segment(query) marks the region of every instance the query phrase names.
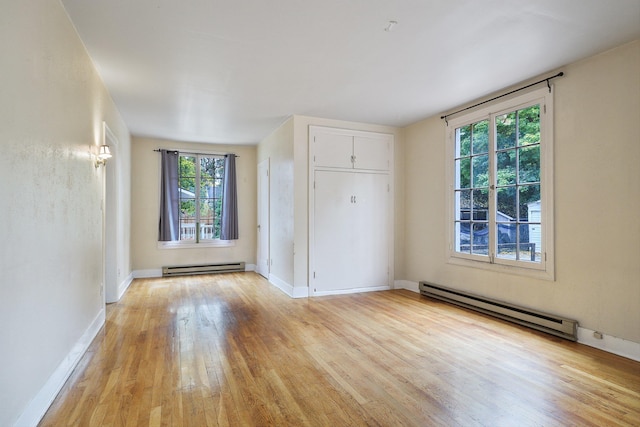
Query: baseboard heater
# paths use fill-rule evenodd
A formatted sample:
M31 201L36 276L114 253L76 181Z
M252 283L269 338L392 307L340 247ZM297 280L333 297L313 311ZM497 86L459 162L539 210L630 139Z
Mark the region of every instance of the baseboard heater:
M441 300L509 321L573 341L577 341L577 321L564 318L553 315L532 310L507 303L432 284L425 282L420 282L419 287L421 295Z
M162 268L162 277L188 275L221 273L236 272L245 272L245 262L235 262L233 263L228 263L206 264L198 265L176 266L167 266Z

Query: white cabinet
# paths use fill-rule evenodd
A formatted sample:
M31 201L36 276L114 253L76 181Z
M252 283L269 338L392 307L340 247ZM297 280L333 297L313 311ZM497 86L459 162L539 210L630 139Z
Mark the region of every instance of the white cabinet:
M310 295L317 295L389 288L392 280L390 267L393 251L391 173L390 169L393 137L389 135L316 127L311 127L310 132L310 163L312 167L310 174Z
M352 131L342 129L310 127L310 143L313 154L312 161L313 167L324 168L324 167L360 170L367 170L388 171L390 167L391 149L393 139L392 135Z

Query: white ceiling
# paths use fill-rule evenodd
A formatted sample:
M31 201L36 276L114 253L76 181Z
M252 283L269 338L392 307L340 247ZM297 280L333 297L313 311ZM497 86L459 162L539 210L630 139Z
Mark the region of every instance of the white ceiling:
M404 126L556 68L640 37L640 0L196 0L61 0L131 132L135 135L214 143L257 143L293 114L397 126ZM390 20L399 22L390 32L384 30Z

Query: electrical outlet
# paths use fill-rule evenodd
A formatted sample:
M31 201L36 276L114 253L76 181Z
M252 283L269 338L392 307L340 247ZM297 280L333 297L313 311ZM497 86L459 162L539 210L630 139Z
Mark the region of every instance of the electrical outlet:
M593 334L594 338L599 339L603 339L603 335L602 333L598 331L594 331Z

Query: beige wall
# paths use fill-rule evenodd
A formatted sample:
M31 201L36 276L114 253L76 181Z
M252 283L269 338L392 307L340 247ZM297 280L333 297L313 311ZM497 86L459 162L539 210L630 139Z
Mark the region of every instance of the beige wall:
M636 220L640 211L640 86L640 40L563 68L566 77L555 80L555 247L556 281L545 281L447 264L446 259L445 152L445 122L435 116L406 128L406 166L405 275L401 278L413 281L425 280L577 319L583 327L640 344L640 222Z
M131 246L133 270L137 273L152 270L156 272L164 266L189 264L244 261L248 264L255 264L256 244L256 188L257 184L256 165L256 147L245 145L227 145L190 143L150 138L134 137L132 143L132 209ZM160 148L186 150L201 152L225 153L232 152L239 156L236 162L237 171L239 223L239 238L233 247L220 247L168 249L159 249L157 245L158 241L158 229L160 180L160 154L152 150Z
M128 131L60 3L56 1L16 0L3 2L0 20L0 166L0 208L3 227L0 251L0 408L0 426L12 426L20 417L21 425L29 425L43 413L52 395L104 320L104 297L101 293L103 277L103 246L101 201L103 197L104 168L95 169L91 153L101 141L102 121L106 120L119 141L123 187L129 187L128 161L130 149ZM120 241L121 267L125 276L129 275L128 237ZM128 189L119 202L123 218L118 218L128 234Z

